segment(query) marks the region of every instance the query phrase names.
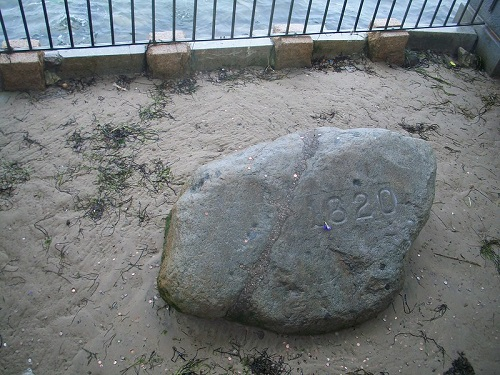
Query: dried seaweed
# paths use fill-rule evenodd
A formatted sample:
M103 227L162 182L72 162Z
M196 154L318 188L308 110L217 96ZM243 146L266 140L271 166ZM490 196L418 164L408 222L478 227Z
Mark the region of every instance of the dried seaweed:
M389 373L384 371L382 371L377 374L367 371L363 369L357 369L353 371L351 371L346 373L346 375L389 375Z
M500 247L500 240L496 238L491 239L486 239L482 241L482 245L480 249L480 255L485 259L492 261L496 267L498 273L500 274L500 256L498 252L494 250L494 247Z
M147 121L164 118L166 117L174 120L174 118L166 109L167 106L171 101L169 94L167 91L168 88L165 82L154 86L154 90L150 91L149 94L153 101L152 103L144 107L141 106L139 110L139 116L142 121Z
M93 360L98 361L97 357L98 355L98 353L94 352L92 352L84 348L83 349L87 354L87 367L92 361Z
M52 242L52 237L51 237L46 229L40 225L40 223L50 217L50 214L34 223L34 227L38 230L44 235L44 239L42 245L43 250L47 252L49 249Z
M95 222L99 221L107 210L109 205L110 206L114 205L108 201L108 199L100 197L95 198L91 198L86 202L79 205L77 203L77 208L85 210L84 216L91 219Z
M98 174L96 183L98 188L98 193L120 193L124 190L130 187L130 179L134 172L133 157L124 157L119 155L107 158L103 160L102 164L97 166L97 170Z
M433 132L437 133L437 129L439 128L437 124L433 124L417 123L415 125L409 124L406 121L404 117L398 124L399 126L408 132L414 134L418 134L421 139L425 140L429 140L427 133L432 132Z
M89 87L90 86L92 86L96 84L96 78L94 77L87 77L89 78L71 79L62 81L58 81L57 84L59 86L70 93L72 93L76 91L79 92L83 91Z
M124 75L119 75L115 81L113 85L118 90L122 91L126 91L130 89L130 84L133 80L133 78L130 78Z
M156 351L152 351L149 355L147 354L143 354L137 358L135 360L131 365L120 371L120 374L125 375L129 370L133 369L136 374L138 374L142 368L146 373L150 372L146 370L153 370L156 366L160 366L163 362L163 358L156 353Z
M434 315L432 318L425 320L428 321L433 321L444 316L444 315L448 309L448 307L446 304L442 304L433 309Z
M497 106L500 104L500 98L498 94L494 93L490 94L481 96L481 100L483 104L483 106L480 111L481 114L483 114L492 108L492 107Z
M67 140L66 143L70 145L73 150L74 151L78 153L82 152L84 144L87 139L87 138L82 136L81 132L79 130L75 130Z
M277 355L269 355L266 348L262 351L255 350L255 353L245 355L242 359L242 363L248 368L249 368L252 374L261 375L286 375L291 374L291 368L289 364L285 362L283 356Z
M409 332L401 332L395 335L394 338L394 344L396 340L396 338L400 335L410 335L410 336L423 339L425 343L430 342L434 343L439 352L442 355L443 359L446 353L445 348L440 345L439 345L435 339L428 337L426 333L422 330L417 331L420 333L416 334Z
M462 256L463 259L460 259L456 257L449 256L442 254L438 253L434 253L434 255L442 257L449 259L454 260L461 262L464 262L473 265L481 267L481 265L475 262L467 260Z
M205 363L206 359L200 359L194 358L189 360L183 365L183 366L173 373L173 375L201 375L209 373L202 370L205 369L210 370L210 367Z
M28 147L29 148L33 145L35 145L39 147L41 149L45 147L39 142L40 141L35 140L29 136L29 132L25 132L24 136L23 137L23 141Z
M443 373L443 375L475 375L475 372L472 366L465 356L466 355L462 352L458 352L459 357L452 362L452 367Z
M140 175L140 184L150 191L154 193L158 193L163 186L166 186L172 190L175 195L176 193L170 185L173 178L171 170L170 165L166 164L160 159L156 159L151 161L152 167L144 163L136 167Z
M191 95L196 92L199 86L196 79L192 77L188 77L180 80L168 82L168 87L170 87L170 92L173 93L178 94Z
M260 80L267 81L273 81L281 79L286 76L286 72L276 72L269 66L264 69L264 70L252 68L240 68L238 69L222 68L215 72L216 76L214 77L211 72L207 73L206 81L216 84L225 84L230 87L244 86L248 83L255 83Z
M155 194L159 193L162 187L166 186L175 193L174 189L170 185L173 179L170 166L159 158L149 162L137 163L136 159L139 154L139 146L148 142L158 141L158 133L145 126L137 124L121 124L115 125L111 123L99 124L98 122L92 132L82 135L80 131L76 130L68 137L67 143L76 153L82 153L84 158L89 163L79 168L95 176L96 194L92 196L82 197L75 196L76 208L84 212L84 216L97 223L106 216L114 217L118 221L122 210L128 210L133 198L123 199L125 192L136 185L145 188L148 193ZM57 187L60 191L62 184L72 180L77 170L69 167L58 171L55 177ZM149 218L145 208L139 207L139 219L141 224ZM70 190L65 191L71 194Z
M92 138L94 149L104 148L105 149L117 149L125 147L127 142L133 142L138 141L142 143L146 141L154 141L158 139L157 133L146 128L134 124L130 125L126 124L121 124L117 126L113 126L109 123L102 125L98 124Z
M417 68L428 68L429 66L429 59L428 55L424 52L417 51L405 50L405 58L404 67L408 69Z
M325 121L331 123L333 120L336 114L336 112L333 108L331 111L326 112L322 112L318 114L314 114L310 116L315 120L320 121Z
M348 72L363 71L369 74L375 74L375 72L371 66L369 62L363 54L358 56L354 55L344 56L346 55L340 55L333 58L324 57L317 58L312 61L312 69L326 72L331 71L339 73L340 72Z
M30 174L27 168L24 167L22 163L15 161L11 162L3 162L1 167L0 178L0 197L7 198L12 196L17 186L30 180Z

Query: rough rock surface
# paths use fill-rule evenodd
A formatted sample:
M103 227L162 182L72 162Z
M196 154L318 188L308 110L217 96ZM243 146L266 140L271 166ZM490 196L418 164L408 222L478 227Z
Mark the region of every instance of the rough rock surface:
M353 325L371 318L386 307L400 290L404 279L405 257L413 241L427 220L434 197L436 163L432 149L426 142L382 129L358 129L345 131L334 128L318 128L304 133L287 135L273 142L260 144L203 166L198 170L173 208L167 224L165 245L158 283L160 294L168 303L183 312L201 317L215 318L219 317L284 333L309 334L326 332Z

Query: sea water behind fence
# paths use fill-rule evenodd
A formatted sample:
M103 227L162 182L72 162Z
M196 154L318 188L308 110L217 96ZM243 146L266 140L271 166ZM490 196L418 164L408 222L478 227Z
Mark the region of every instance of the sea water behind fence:
M272 26L279 24L284 25L285 34L313 34L371 31L374 19L397 18L402 24L397 29L431 28L482 23L477 14L484 0L363 0L163 0L0 0L0 20L3 36L2 52L11 51L10 41L14 39L26 39L27 45L24 49L49 49L78 48L127 44L142 44L158 41L156 33L168 31L171 41L199 41L225 39L269 37L276 34ZM41 47L33 46L31 39L40 40ZM290 28L291 24L300 25L299 30ZM386 28L393 27L387 22Z

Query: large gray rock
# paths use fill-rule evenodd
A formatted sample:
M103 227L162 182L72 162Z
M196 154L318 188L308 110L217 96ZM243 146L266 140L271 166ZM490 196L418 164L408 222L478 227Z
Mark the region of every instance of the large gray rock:
M341 130L333 128L319 128L304 133L287 135L273 142L260 144L206 165L198 170L173 208L167 224L165 245L158 283L160 294L168 303L183 312L201 317L216 318L221 317L283 333L308 334L327 332L365 321L385 308L400 290L404 279L405 258L413 241L427 220L434 197L436 163L431 147L423 141L380 129Z

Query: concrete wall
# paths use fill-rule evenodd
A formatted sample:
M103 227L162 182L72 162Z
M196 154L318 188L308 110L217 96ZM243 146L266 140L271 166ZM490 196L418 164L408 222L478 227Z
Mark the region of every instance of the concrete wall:
M460 46L471 53L476 45L477 35L473 27L467 26L465 27L451 27L436 29L408 30L410 37L407 48L413 50L419 50L423 51L430 50L455 55Z
M478 36L477 41L472 52L476 53L480 58L486 72L490 75L496 77L500 77L500 4L493 0L484 0L481 7L478 12L478 17L474 22L484 21L484 25L474 26ZM454 20L456 23L461 16L463 23L471 22L473 16L481 3L481 0L471 0L469 5L466 9L466 13L462 16L463 10L465 9L464 4L461 4Z
M50 62L48 67L62 79L115 74L127 74L144 71L146 67L146 45L134 45L130 46L122 46L67 50L49 51L45 53L45 60Z
M46 77L65 79L104 75L132 74L146 72L157 78L174 78L197 71L208 71L223 68L234 68L252 66L281 68L310 66L312 61L319 58L332 58L342 55L360 54L369 51L371 55L379 55L373 52L374 44L369 48L367 32L356 34L328 34L305 36L282 36L274 38L266 38L161 44L108 47L52 51L45 52L45 57L41 65L36 64L34 53L39 60L42 52L20 52L9 55L5 54L0 55L0 88L4 90L43 89ZM476 44L477 34L473 27L455 28L416 30L410 31L408 41L399 48L430 50L455 54L459 46L471 51ZM14 65L27 60L18 57L28 53L32 53L30 62L20 66ZM491 49L491 46L480 41L477 48ZM27 74L33 75L36 69L36 79L26 79ZM484 27L477 33L485 33Z
M491 75L496 77L500 77L500 3L494 3L494 0L485 0L479 11L479 16L485 23L485 25L476 27L476 29L478 36L478 42L476 52L481 56L486 72ZM475 10L480 2L477 0L471 0L471 8Z
M485 0L478 14L479 16L496 36L500 36L500 3L496 3L493 7L494 0ZM481 0L471 0L470 7L472 9L475 11Z

